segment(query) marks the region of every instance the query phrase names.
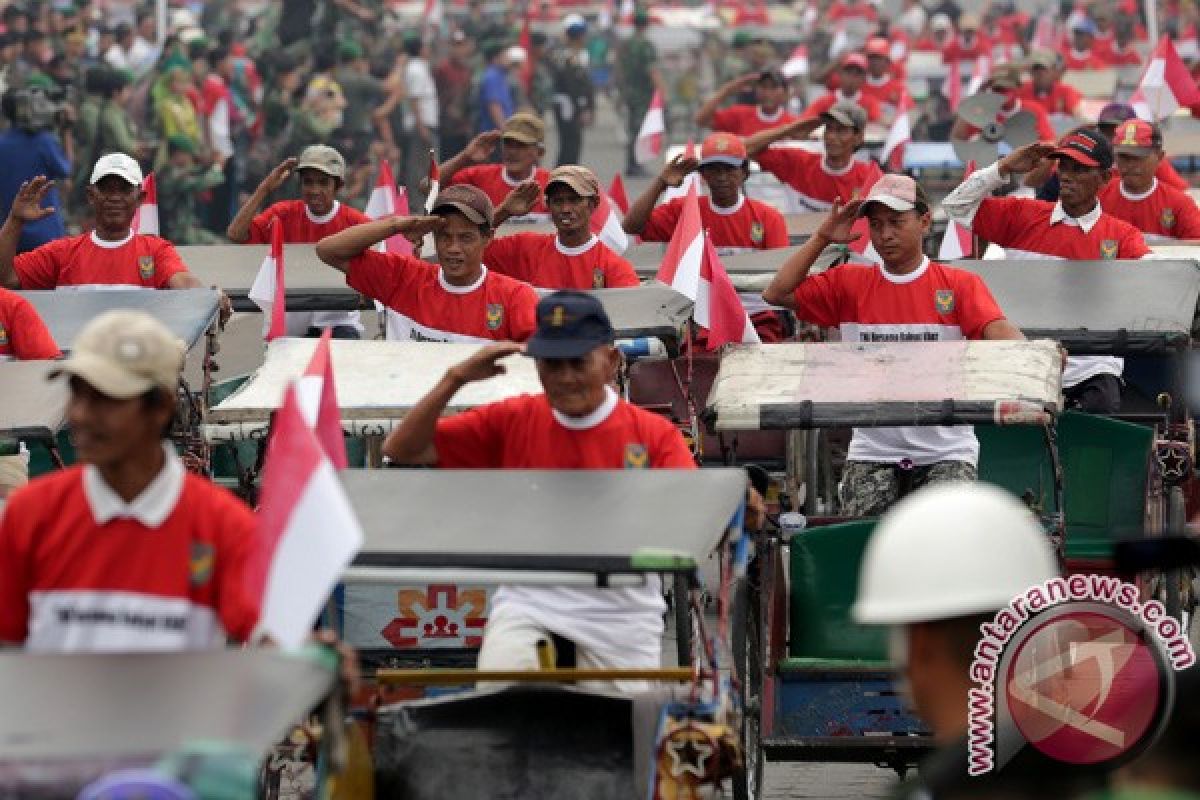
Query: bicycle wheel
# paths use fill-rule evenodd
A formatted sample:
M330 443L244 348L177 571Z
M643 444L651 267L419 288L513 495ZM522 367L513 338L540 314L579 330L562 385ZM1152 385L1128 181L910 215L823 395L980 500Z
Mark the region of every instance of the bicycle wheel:
M762 667L762 643L760 631L759 599L750 581L744 577L736 585L732 607L733 620L731 633L734 668L742 710L740 721L739 738L743 753L743 765L733 776L733 795L736 800L756 800L761 797L765 761L761 745L762 682L765 678Z

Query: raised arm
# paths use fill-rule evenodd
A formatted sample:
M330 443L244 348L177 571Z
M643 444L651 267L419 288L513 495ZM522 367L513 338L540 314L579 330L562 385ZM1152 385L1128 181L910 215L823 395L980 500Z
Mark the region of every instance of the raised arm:
M439 165L440 179L443 185L447 185L453 176L458 172L467 167L487 162L502 138L502 133L499 129L479 134L459 153L443 163Z
M765 130L743 139L748 156L752 158L775 142L787 138L801 138L806 137L825 122L819 117L798 120Z
M680 153L663 167L660 173L631 205L623 220L623 228L628 233L637 235L642 233L659 198L667 188L680 186L688 174L698 169L699 160L692 156Z
M727 102L729 98L751 86L757 81L759 74L755 73L737 78L729 81L719 88L696 112L694 118L695 124L700 127L710 127L716 111Z
M418 238L441 227L444 223L443 218L432 216L411 216L407 217L393 217L354 226L322 239L316 246L316 254L323 262L344 273L348 270L350 261L372 246L395 235L403 235L410 239Z
M762 295L763 300L772 305L797 310L794 293L798 286L806 280L813 265L829 244L849 244L862 235L851 231L862 201L855 200L843 206L838 198L834 203L828 215L817 230L802 246L786 259Z
M511 190L502 203L495 209L493 217L493 229L497 228L509 219L516 217L522 217L529 214L537 203L542 193L541 187L533 179L522 183Z
M14 267L14 262L24 224L45 218L55 212L55 207L44 208L40 205L53 184L46 176L38 176L22 184L14 198L8 218L0 229L0 286L15 290L20 288L20 282Z
M279 189L295 170L299 159L293 157L286 159L271 170L239 210L227 228L226 235L233 243L246 243L250 238L250 228L254 218L271 195Z
M969 229L982 202L996 189L1004 185L1011 174L1028 172L1034 168L1055 149L1055 145L1044 143L1033 143L1018 149L991 166L974 172L969 176L944 199L942 205L949 219Z

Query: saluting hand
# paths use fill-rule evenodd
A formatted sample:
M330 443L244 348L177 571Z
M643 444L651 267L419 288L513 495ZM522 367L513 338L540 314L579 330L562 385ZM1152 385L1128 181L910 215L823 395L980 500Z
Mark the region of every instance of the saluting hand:
M504 358L524 351L524 345L516 342L499 342L482 347L467 359L450 368L447 374L462 384L486 380L507 373L506 367L499 363Z
M502 132L498 130L491 130L478 135L467 145L466 154L469 160L475 163L483 163L490 159L496 147L501 142Z
M513 189L505 198L500 208L507 212L510 217L519 217L529 214L541 196L541 188L535 181L531 180L522 183Z
M1001 174L1024 173L1031 171L1045 158L1051 154L1057 147L1051 143L1035 142L1015 150L1000 161L998 165Z
M278 190L291 175L298 163L298 159L294 157L286 159L271 170L259 186L267 193L273 193Z
M859 209L862 205L862 199L855 199L843 205L839 196L834 202L828 215L818 228L816 235L822 237L832 244L849 244L861 238L861 233L852 231Z
M39 175L22 184L13 200L9 216L24 223L40 220L56 212L55 207L42 207L41 204L53 184L45 175Z
M660 178L667 186L675 188L681 186L687 175L698 169L699 160L690 154L680 153L667 163L660 174Z

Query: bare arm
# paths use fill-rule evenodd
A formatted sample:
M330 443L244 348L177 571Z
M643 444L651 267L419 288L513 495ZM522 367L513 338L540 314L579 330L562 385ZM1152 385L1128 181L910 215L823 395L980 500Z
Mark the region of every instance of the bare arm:
M661 172L631 205L623 220L623 228L628 233L637 235L642 232L659 198L667 188L680 186L687 175L698 168L698 159L689 155L679 154L664 166Z
M502 135L501 131L497 130L479 134L459 153L439 166L440 178L444 186L459 171L469 166L487 161L500 141Z
M254 217L273 193L278 190L294 171L298 162L297 158L287 158L271 170L239 210L227 228L226 235L233 243L244 243L250 239L250 227Z
M758 74L751 74L727 82L697 110L693 119L698 127L710 127L716 111L727 102L729 98L755 83L758 78Z
M20 283L14 266L14 262L24 224L47 217L55 211L54 207L42 208L41 203L53 183L44 176L38 176L22 184L14 198L8 218L0 229L0 286L15 290L20 288Z
M323 262L344 273L348 270L349 262L377 243L398 234L402 234L409 238L419 237L440 227L444 222L441 217L415 216L411 217L394 217L360 224L324 238L316 246L316 253Z
M982 339L989 340L1023 340L1026 338L1020 329L1012 323L1006 318L1001 318L988 323L984 328L982 332Z
M794 292L807 278L811 268L829 244L848 244L860 236L851 230L862 202L857 199L843 206L837 199L827 217L816 232L796 251L786 259L762 295L763 300L772 305L796 310Z
M536 181L531 180L523 183L511 190L502 203L495 210L493 217L493 230L511 218L524 216L529 214L541 196L541 188Z
M745 138L743 140L748 156L752 158L775 142L782 139L804 137L825 123L819 117L802 119L766 130Z

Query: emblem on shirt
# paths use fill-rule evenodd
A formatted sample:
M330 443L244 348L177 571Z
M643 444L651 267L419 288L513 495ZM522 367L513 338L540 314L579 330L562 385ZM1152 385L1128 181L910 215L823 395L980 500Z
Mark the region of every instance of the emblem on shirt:
M1117 258L1118 244L1116 240L1106 239L1101 241L1100 249L1102 258L1107 260Z
M1173 208L1164 208L1161 213L1161 223L1164 228L1172 228L1175 223L1175 214Z
M189 565L190 582L193 587L201 586L207 583L213 574L214 558L213 546L206 542L192 542Z
M935 294L935 306L939 314L948 314L953 312L955 308L955 299L953 290L937 290Z
M765 233L764 228L761 222L756 221L751 225L750 232L750 239L756 244L760 244L763 242Z
M598 266L593 269L593 289L600 289L605 287L605 279L603 269Z
M141 256L138 260L138 266L140 277L144 280L149 280L154 276L155 270L154 260L152 256Z
M2 326L0 326L0 347L7 346L9 343L9 338L6 329Z
M645 445L639 444L626 444L624 452L624 468L629 469L642 469L648 467L648 453Z
M486 311L486 320L487 328L494 331L499 329L503 323L504 308L502 304L487 304Z

